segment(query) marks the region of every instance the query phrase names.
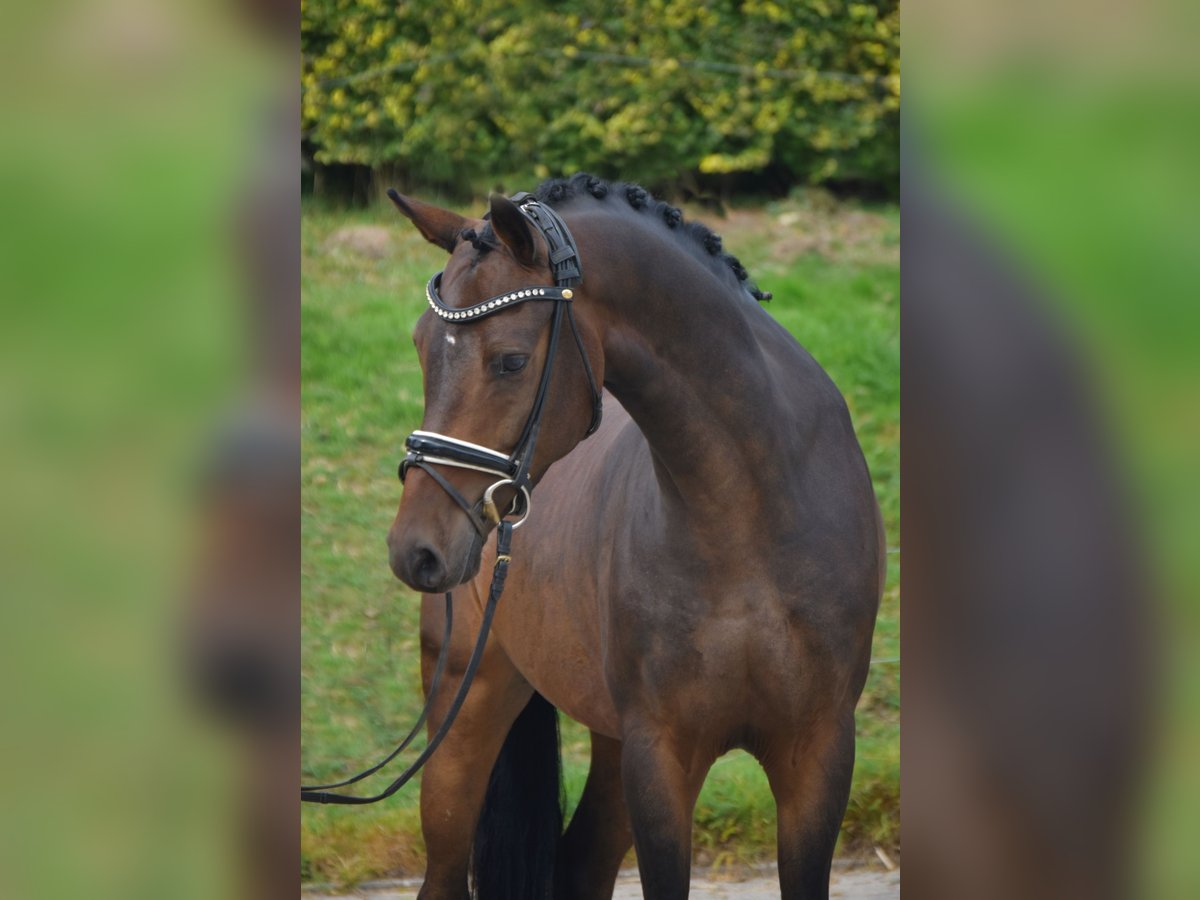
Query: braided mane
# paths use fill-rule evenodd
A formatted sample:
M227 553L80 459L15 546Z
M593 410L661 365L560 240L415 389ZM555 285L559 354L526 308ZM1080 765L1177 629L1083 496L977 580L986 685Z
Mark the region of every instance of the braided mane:
M689 238L698 258L710 265L716 265L732 273L745 291L756 300L765 301L771 298L771 293L760 291L750 279L747 271L736 257L723 251L721 238L704 224L697 222L685 222L681 210L655 198L639 185L621 182L609 182L587 173L580 172L563 179L549 179L541 183L533 193L542 202L555 207L580 197L590 197L602 202L611 196L613 202L624 202L634 211L653 216L658 219L669 229L678 231Z

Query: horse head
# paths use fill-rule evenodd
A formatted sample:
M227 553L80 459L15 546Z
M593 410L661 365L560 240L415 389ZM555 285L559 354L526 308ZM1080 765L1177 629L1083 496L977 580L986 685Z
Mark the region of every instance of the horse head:
M529 492L553 462L567 454L598 422L602 359L599 339L584 318L567 309L579 296L578 278L564 268L563 238L576 248L562 220L530 198L522 205L495 194L485 219L470 219L392 192L388 195L425 238L450 253L446 267L427 287L429 305L412 333L423 371L425 410L421 429L407 441L408 455L400 470L406 486L388 538L389 561L396 576L414 589L435 594L471 579L479 570L483 540L505 515L525 516L529 511ZM557 352L570 331L580 353Z

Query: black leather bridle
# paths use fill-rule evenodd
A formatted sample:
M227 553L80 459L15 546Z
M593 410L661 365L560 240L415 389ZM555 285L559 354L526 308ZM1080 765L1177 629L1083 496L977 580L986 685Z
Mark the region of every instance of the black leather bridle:
M584 367L593 402L592 419L585 436L592 434L599 426L602 413L602 398L573 313L574 288L582 281L582 270L575 241L559 215L525 192L512 197L525 216L546 238L555 286L535 286L508 292L463 308L448 306L439 295L442 273L435 274L425 287L429 308L446 323L468 324L531 301L554 302L546 360L531 411L513 450L507 454L438 433L415 430L406 440L407 455L398 468L401 482L412 467L420 468L432 477L466 513L481 537L507 515L519 515L518 527L529 513L532 487L530 475L564 316L569 324ZM438 466L468 469L494 475L497 479L477 502L472 504L436 470ZM500 513L493 500L495 490L509 485L516 493L506 513Z
M445 624L441 648L424 707L416 723L398 747L381 762L351 778L333 784L301 786L302 802L362 805L376 802L391 796L417 773L444 738L462 705L479 664L511 560L510 549L513 530L525 521L530 511L532 487L531 470L564 316L569 324L584 367L592 397L592 418L585 437L598 429L602 415L602 393L597 383L573 313L574 288L582 281L582 269L575 241L559 215L526 192L510 198L546 239L555 285L530 287L502 294L463 308L448 306L439 295L442 273L435 274L425 286L430 309L446 323L467 324L530 301L554 302L547 353L533 406L513 450L508 454L435 432L415 431L405 441L407 453L397 472L402 482L414 466L426 472L464 511L482 539L492 525L497 529L497 556L477 641L448 714L417 759L380 794L366 798L330 792L358 782L380 771L411 743L426 721L445 668L452 629L452 594L445 593ZM436 469L440 466L472 470L498 477L475 504L470 502ZM495 490L510 485L516 493L508 509L501 513L493 500ZM507 521L509 515L519 516L516 522Z

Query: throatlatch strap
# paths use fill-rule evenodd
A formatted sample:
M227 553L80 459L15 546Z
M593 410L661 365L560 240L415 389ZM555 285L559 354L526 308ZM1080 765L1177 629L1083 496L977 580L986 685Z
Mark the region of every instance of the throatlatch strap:
M585 437L592 435L598 428L602 422L603 408L602 392L596 385L596 379L574 317L573 307L567 307L567 318L573 334L583 364L593 401L592 418Z

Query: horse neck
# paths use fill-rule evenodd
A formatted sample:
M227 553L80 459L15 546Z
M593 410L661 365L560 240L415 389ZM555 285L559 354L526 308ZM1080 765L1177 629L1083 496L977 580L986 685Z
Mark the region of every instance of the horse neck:
M660 224L642 217L632 220L611 214L571 223L587 259L594 260L585 273L586 297L601 310L606 386L635 420L651 447L658 481L668 508L684 514L691 521L714 519L714 513L735 503L739 509L767 496L772 486L758 483L779 467L765 464L773 452L771 429L763 427L780 413L767 362L750 319L762 313L740 289L714 272Z

